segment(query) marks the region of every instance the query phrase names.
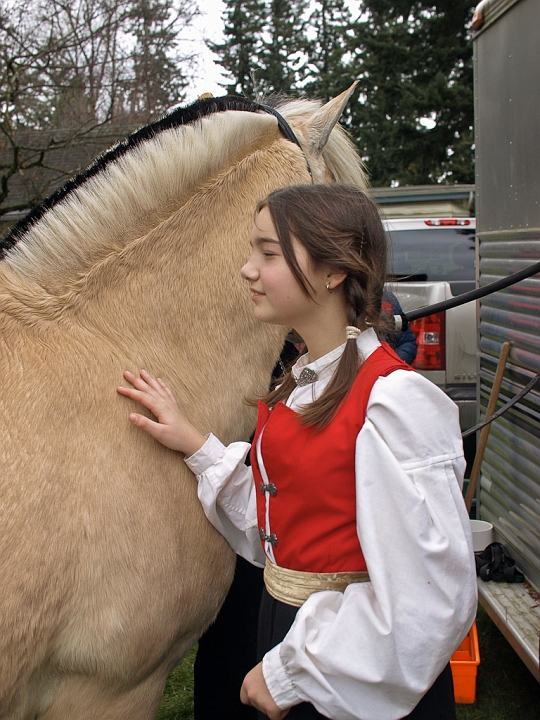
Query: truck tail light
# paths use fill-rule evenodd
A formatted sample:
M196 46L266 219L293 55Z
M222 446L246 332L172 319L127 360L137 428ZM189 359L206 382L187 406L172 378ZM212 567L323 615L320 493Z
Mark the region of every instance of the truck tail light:
M429 226L463 226L470 225L470 220L466 219L457 218L452 218L448 219L431 219L425 220L425 224Z
M410 327L415 336L417 344L417 353L416 358L412 364L414 368L421 370L446 370L445 357L445 312L443 311L410 322Z

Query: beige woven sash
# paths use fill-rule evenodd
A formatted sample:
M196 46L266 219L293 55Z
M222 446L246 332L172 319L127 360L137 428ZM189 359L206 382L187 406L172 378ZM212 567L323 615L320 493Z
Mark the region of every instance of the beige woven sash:
M365 572L351 572L317 573L290 570L278 566L267 559L264 571L264 581L268 593L277 600L296 607L300 607L312 593L326 590L330 590L343 592L349 584L370 581L369 574Z

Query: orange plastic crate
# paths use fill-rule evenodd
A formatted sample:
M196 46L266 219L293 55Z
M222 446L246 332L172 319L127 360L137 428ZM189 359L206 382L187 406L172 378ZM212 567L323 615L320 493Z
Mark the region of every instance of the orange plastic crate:
M476 696L476 683L477 669L480 662L480 657L477 628L475 622L468 634L453 655L450 661L453 679L454 687L455 702L462 704L471 704L475 702Z

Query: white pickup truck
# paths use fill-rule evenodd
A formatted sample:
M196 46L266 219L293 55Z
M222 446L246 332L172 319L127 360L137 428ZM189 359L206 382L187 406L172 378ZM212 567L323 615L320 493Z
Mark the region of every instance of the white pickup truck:
M415 218L387 218L385 225L391 239L392 254L391 279L387 286L398 298L405 313L454 297L475 287L475 219L470 217L448 218ZM476 421L477 318L476 303L471 302L456 308L413 321L410 325L417 339L418 351L413 367L443 389L459 405L462 430L472 427Z

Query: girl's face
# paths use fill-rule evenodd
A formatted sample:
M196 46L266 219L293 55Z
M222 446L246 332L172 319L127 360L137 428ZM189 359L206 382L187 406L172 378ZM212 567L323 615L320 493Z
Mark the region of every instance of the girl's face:
M305 294L295 278L284 257L268 207L263 207L256 218L250 240L252 251L251 257L241 270L241 276L249 282L252 300L255 306L255 315L260 321L289 327L298 328L311 320L318 307L318 300L325 297L328 272L323 269L314 269L303 246L292 236L293 248L300 268L314 289L313 299Z

